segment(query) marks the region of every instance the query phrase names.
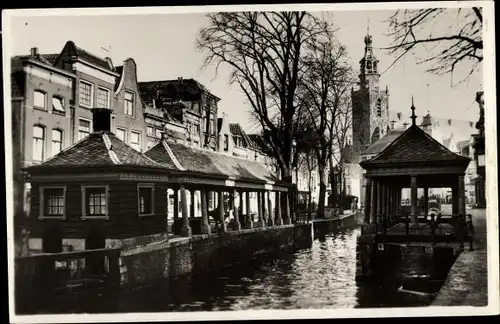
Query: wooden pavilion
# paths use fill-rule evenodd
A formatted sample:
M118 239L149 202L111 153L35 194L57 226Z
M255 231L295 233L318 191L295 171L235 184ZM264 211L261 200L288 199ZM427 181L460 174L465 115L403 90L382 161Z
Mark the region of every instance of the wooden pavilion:
M415 107L412 102L412 125L396 138L378 154L372 158L361 162L361 167L366 170L365 187L366 192L364 206L364 224L363 235L375 236L375 242L444 241L465 241L464 233L466 208L464 178L465 171L470 161L469 158L453 153L416 125ZM428 215L428 188L452 188L452 215L440 215L436 218ZM411 188L411 206L409 215L403 215L401 207L401 192L403 188ZM417 208L417 188L424 188L424 211L422 216Z

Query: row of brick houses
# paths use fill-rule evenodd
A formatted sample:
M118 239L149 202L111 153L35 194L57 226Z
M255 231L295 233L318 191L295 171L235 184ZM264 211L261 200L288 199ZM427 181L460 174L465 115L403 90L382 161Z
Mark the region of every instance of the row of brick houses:
M259 162L272 172L277 171L273 158L263 152L258 134L247 135L239 124L230 122L225 114L219 117L218 106L220 99L194 79L184 79L138 82L136 62L129 57L119 66L114 66L111 59L99 57L79 47L69 40L59 54L40 54L38 48L32 48L29 55L16 56L11 59L11 76L13 123L13 140L16 213L29 215L31 191L30 179L22 170L27 167L39 164L59 153L72 147L91 134L94 129L91 108L108 108L112 110L111 129L115 136L139 152L144 152L158 144L163 137L191 148L212 151L222 154ZM197 214L201 209L201 197L198 195L189 199ZM209 209L215 205L215 195L208 197ZM251 205L257 210L257 197L252 197ZM174 193L170 192L169 200L174 201ZM168 211L172 218L173 209Z

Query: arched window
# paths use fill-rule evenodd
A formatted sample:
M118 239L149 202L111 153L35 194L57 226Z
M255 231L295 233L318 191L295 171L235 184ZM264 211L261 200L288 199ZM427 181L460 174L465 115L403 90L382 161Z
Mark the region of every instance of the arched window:
M35 90L34 92L33 103L34 107L41 109L46 109L46 93L43 91L39 90Z
M371 143L373 143L380 139L380 129L377 127L372 134L371 141Z
M372 68L372 63L373 62L369 61L367 63L367 70L370 72Z
M33 126L33 155L32 160L38 162L42 162L44 158L45 138L45 128L41 125L37 125Z
M51 154L54 155L55 155L62 151L63 147L63 131L59 129L53 129L52 132L52 149Z
M373 68L374 72L377 72L377 62L375 62L377 61L373 62Z
M381 117L382 115L382 103L380 98L378 98L377 101L376 105L377 117Z

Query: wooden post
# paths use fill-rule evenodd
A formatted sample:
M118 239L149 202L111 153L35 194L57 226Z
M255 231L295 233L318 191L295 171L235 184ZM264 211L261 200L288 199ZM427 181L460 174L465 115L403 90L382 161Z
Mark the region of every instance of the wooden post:
M274 216L272 210L271 192L267 190L266 195L268 210L268 217L267 222L268 220L268 226L274 226Z
M379 185L377 181L371 180L371 188L372 186L371 195L371 203L370 220L370 224L374 225L375 223L376 225L376 218L378 207L378 202L377 195L378 197Z
M464 176L462 175L461 174L458 178L458 213L464 216L465 217L466 210L466 206L465 191Z
M224 199L224 193L223 191L219 191L218 194L218 201L219 221L219 231L222 232L226 232L227 230L227 225L225 222L225 218Z
M188 209L187 201L186 192L184 185L180 184L181 202L181 211L183 219L183 224L181 228L181 235L186 237L190 237L192 234L191 228L189 224Z
M264 227L265 225L264 217L263 202L263 192L257 192L258 206L258 219L257 223L258 227Z
M250 200L250 192L246 191L245 194L246 206L245 204L246 210L246 217L245 228L249 229L253 228L253 220L251 215Z
M194 189L190 190L190 209L189 216L190 218L194 218L195 216L195 196L196 190L192 190Z
M281 201L280 192L276 191L274 192L275 196L275 211L276 225L283 225L283 220L281 216Z
M372 182L370 178L365 178L365 188L364 215L364 223L369 225L370 221L370 209L372 208L371 201L371 196L372 186Z
M282 214L283 223L284 225L288 225L292 223L292 220L290 212L290 192L284 192L282 193L284 196L284 201L285 205L284 210L285 214L283 216Z
M233 188L232 200L233 202L233 213L235 225L235 230L241 230L241 224L239 219L239 215L238 211L239 207L236 206L236 199L237 192L235 188Z
M239 221L242 226L244 226L246 222L245 223L244 216L245 215L243 203L244 202L243 195L243 191L239 191L238 193L239 197L239 207L238 209Z
M418 227L417 210L417 188L418 190L417 183L417 177L412 175L411 178L411 223L412 227Z
M429 194L429 189L428 187L424 187L424 215L427 217L429 210L429 205L428 201L429 199L428 192Z
M208 214L207 194L207 190L202 190L200 191L201 199L201 207L202 221L202 225L201 232L204 234L210 234L211 232L211 228L209 223Z
M174 220L177 220L179 215L179 189L177 188L175 188L173 189L174 193L174 201L173 212Z

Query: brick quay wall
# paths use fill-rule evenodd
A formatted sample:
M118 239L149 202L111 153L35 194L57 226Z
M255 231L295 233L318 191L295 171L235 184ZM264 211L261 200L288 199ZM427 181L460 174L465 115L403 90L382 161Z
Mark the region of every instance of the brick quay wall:
M122 249L119 261L120 287L133 287L151 285L157 281L199 274L214 270L218 268L235 264L264 255L303 248L309 248L312 244L312 224L302 224L298 225L288 225L249 229L209 235L198 235L188 238L173 238L168 241L135 248Z

